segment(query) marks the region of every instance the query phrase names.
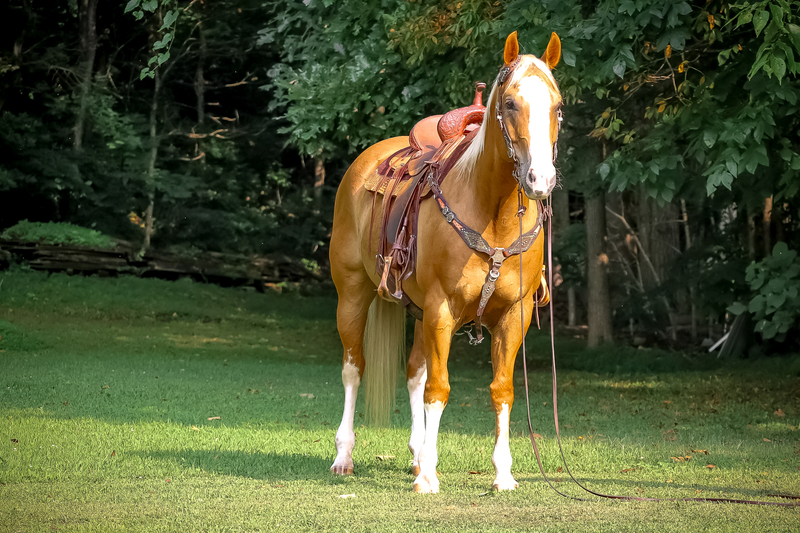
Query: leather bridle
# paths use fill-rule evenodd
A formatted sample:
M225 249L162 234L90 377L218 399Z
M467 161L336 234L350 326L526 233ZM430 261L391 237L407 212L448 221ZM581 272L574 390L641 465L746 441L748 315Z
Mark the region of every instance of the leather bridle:
M495 106L495 116L502 134L505 145L507 149L507 155L514 163L514 168L513 175L520 187L525 177L524 171L521 166L521 162L514 149L512 141L501 112L500 103L503 99L497 96ZM516 60L509 65L505 65L500 71L495 81L495 87L500 88L508 79L519 64L522 56L518 56ZM557 131L560 133L563 117L561 103L557 110ZM552 161L555 163L558 153L558 132L552 147Z

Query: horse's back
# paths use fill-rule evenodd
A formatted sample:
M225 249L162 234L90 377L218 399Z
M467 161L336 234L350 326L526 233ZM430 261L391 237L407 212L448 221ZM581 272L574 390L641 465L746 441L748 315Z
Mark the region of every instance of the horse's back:
M337 203L341 195L346 194L353 197L359 189L363 187L364 181L383 161L394 153L401 149L409 146L409 141L407 136L400 136L384 140L377 143L364 150L349 167L340 185L337 195Z
M351 268L362 262L361 255L366 252L369 256L368 236L370 221L375 225L379 223L380 216L371 217L374 193L364 189L364 182L374 172L383 161L399 150L409 146L408 136L400 136L381 141L363 151L348 168L339 186L336 197L331 242L331 257L332 268L336 268L336 263L352 263ZM372 240L376 242L379 232L377 225L373 230Z

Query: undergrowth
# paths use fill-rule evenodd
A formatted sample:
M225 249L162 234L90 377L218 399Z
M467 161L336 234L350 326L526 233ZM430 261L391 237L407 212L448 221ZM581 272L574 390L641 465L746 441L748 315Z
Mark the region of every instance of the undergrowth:
M116 246L114 239L98 231L73 225L68 223L56 222L50 222L44 223L24 220L5 230L0 236L1 238L33 242L39 242L51 244L62 244L77 245L97 248L110 249Z

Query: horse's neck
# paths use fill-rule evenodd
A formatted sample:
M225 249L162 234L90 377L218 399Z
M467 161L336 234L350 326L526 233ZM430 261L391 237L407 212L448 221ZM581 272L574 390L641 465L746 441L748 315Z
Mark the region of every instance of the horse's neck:
M492 231L499 238L505 240L519 231L516 215L519 207L518 185L513 175L514 163L508 158L505 142L496 120L489 107L486 114L486 133L483 150L475 163L473 174L466 179L465 196L469 196L470 209L482 218L481 223L492 227ZM527 198L523 198L523 205L527 206L529 202Z

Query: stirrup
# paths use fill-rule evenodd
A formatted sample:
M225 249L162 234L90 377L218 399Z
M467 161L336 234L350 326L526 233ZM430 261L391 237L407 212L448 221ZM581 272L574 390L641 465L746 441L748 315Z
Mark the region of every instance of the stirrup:
M397 274L395 272L395 281L396 289L394 293L391 292L388 286L389 276L391 273L391 268L393 260L392 254L384 259L384 265L379 285L377 289L378 295L387 301L396 302L402 298L402 291L400 288L398 283L399 279Z

